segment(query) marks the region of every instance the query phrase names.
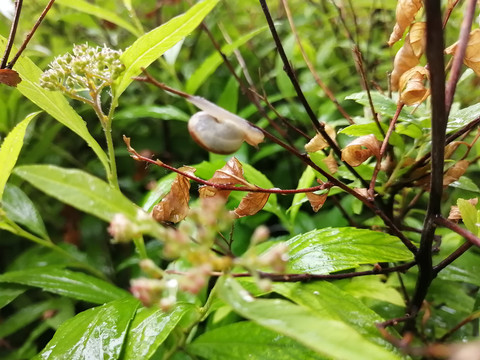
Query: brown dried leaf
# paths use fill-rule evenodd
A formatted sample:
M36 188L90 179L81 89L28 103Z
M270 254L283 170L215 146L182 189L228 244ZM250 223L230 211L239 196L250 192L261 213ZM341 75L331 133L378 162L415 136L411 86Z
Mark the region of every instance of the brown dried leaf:
M322 207L326 200L328 196L328 192L324 193L326 194L321 194L307 193L305 194L310 203L311 206L314 212L318 212L318 210Z
M475 72L477 76L480 76L480 29L474 29L470 34L464 58L464 64ZM455 54L458 46L458 42L445 49L445 53L453 55Z
M310 153L322 150L328 147L329 147L329 145L322 135L317 133L305 146L305 150ZM325 124L325 130L326 132L333 141L336 137L336 133L334 128L327 124Z
M415 22L411 27L409 33L409 41L414 54L418 58L420 58L424 52L426 44L426 22Z
M9 69L0 69L0 83L2 83L12 87L15 87L22 81L19 75L15 70Z
M402 38L403 34L407 28L413 22L418 11L419 11L423 4L422 0L398 0L396 11L396 23L388 41L388 45L391 46L395 43Z
M225 165L225 166L215 172L213 177L207 181L216 184L228 185L230 186L239 185L252 186L243 178L243 169L241 163L233 156ZM226 201L231 191L232 190L223 190L210 186L204 186L199 189L200 196L201 198L218 196L223 198Z
M452 205L449 214L448 219L453 221L457 221L462 219L462 217L458 206L454 205ZM470 203L475 206L478 204L478 198L473 198L466 200Z
M379 158L380 154L380 150L381 144L372 133L369 135L359 137L346 146L342 151L342 160L346 162L353 167L361 165L365 161L372 156Z
M466 160L461 160L457 162L454 165L448 169L444 176L443 181L443 186L447 186L452 183L458 180L466 171L467 170L470 163Z
M399 89L401 92L400 97L400 101L407 105L412 105L420 103L428 97L429 93L429 89L426 88L424 84L425 80L428 79L429 73L425 68L420 66L416 66L403 74L400 79Z
M325 158L322 160L325 164L327 167L329 171L332 175L336 173L338 169L338 164L336 160L333 155L333 151L331 151L329 155Z
M399 86L400 77L408 70L418 65L419 65L419 59L422 55L424 51L426 42L425 31L425 23L421 22L412 25L410 32L406 37L404 44L397 53L394 60L394 65L391 77L391 86L393 91L397 91Z
M238 218L253 215L255 214L263 208L268 200L270 193L250 192L244 197L242 199L238 207L233 211L234 215Z
M154 207L152 211L152 217L159 222L170 222L177 223L184 219L188 215L189 209L188 205L189 199L189 195L190 183L189 179L182 175L178 174L172 184L170 192L156 205ZM196 170L195 168L186 166L178 169L185 173L193 174Z
M470 146L470 144L466 142L462 141L454 141L445 146L445 150L444 157L445 159L449 159L457 149L462 144L467 146L468 149Z
M360 195L366 198L368 198L369 197L368 190L367 188L354 188L353 190Z

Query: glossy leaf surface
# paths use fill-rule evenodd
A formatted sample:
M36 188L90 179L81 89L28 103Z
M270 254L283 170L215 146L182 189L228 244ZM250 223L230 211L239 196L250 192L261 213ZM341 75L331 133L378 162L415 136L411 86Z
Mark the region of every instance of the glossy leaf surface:
M210 360L222 360L226 359L235 360L242 360L246 359L257 360L317 360L326 358L305 347L305 346L290 338L282 335L249 321L242 321L208 331L200 336L192 343L186 347L189 352Z
M51 165L28 165L15 168L15 174L19 176L47 194L78 209L93 215L108 222L112 219L115 214L122 213L133 220L136 216L137 212L137 207L120 192L107 184L106 182L83 171L75 169L66 169Z
M150 308L140 308L131 324L126 340L124 354L122 360L143 360L150 359L175 327L186 312L194 307L189 304L177 304L172 310L165 312L154 306Z
M76 299L98 304L102 304L110 301L127 297L132 297L129 293L105 281L82 273L54 267L42 267L30 269L8 272L0 275L0 283L12 283L26 285L43 289L45 291Z
M87 310L77 315L60 326L53 338L47 345L43 351L34 358L35 360L58 359L80 360L87 359L100 359L109 360L118 359L124 342L129 325L139 304L138 300L131 298L113 301L105 305Z
M118 86L115 95L119 97L132 81L132 78L140 74L142 68L146 68L174 45L192 32L215 6L220 0L205 0L195 5L185 13L172 19L166 23L145 34L139 38L122 54L121 59L127 69L117 81Z
M339 228L326 228L311 231L307 233L298 235L287 241L290 256L289 267L292 272L302 272L324 274L356 267L362 264L373 264L379 262L407 261L413 258L412 254L396 237L380 232L370 230L347 227Z
M25 136L26 130L31 121L39 114L38 112L29 115L12 129L5 138L0 148L0 162L1 166L0 177L0 200L1 202L5 186L13 168L14 168L23 145L23 140Z
M353 328L341 321L325 318L312 310L285 300L275 299L255 299L232 278L220 279L219 296L235 310L240 315L255 322L260 325L296 340L306 346L330 358L356 360L371 359L386 360L401 359L397 355L377 345L370 342L363 337Z

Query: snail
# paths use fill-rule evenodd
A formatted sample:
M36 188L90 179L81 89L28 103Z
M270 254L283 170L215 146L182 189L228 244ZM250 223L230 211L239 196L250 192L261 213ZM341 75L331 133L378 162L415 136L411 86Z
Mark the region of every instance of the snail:
M147 74L147 79L151 81L156 85L164 90L182 97L203 111L201 111L193 115L188 122L188 129L192 137L197 143L208 151L219 154L230 154L238 150L244 141L255 147L264 140L264 135L262 131L246 120L238 116L199 96L194 96L153 80Z
M203 98L196 96L191 96L188 100L203 111L198 112L191 117L188 123L188 129L193 139L201 146L208 151L219 154L230 154L238 150L244 141L253 146L256 146L263 141L264 135L261 130L255 127L246 120L214 104Z

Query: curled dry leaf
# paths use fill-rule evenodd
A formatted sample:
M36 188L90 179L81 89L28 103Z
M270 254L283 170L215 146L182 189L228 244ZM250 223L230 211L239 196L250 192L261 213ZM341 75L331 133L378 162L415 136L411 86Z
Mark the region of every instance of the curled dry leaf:
M318 211L324 204L328 196L328 191L324 194L306 193L305 195L309 201L312 208L314 212L318 212Z
M354 188L353 190L360 195L366 198L368 198L369 197L368 190L367 188Z
M163 222L170 222L177 223L184 219L188 215L189 209L188 203L189 199L190 182L189 179L182 175L178 174L172 184L170 192L156 205L154 207L152 211L152 216L155 220ZM183 172L193 174L196 170L195 168L186 166L179 169Z
M238 218L246 216L254 215L263 208L268 200L270 193L265 193L256 192L252 193L248 193L245 197L243 197L239 205L232 213Z
M463 144L464 145L468 148L470 147L470 144L464 141L454 141L445 146L445 150L444 157L445 159L449 159L457 149L459 146Z
M349 144L342 150L342 160L346 162L351 166L355 167L360 165L372 156L379 158L380 156L380 150L381 144L372 133L371 135L362 136L354 140Z
M402 38L404 32L410 25L414 20L417 13L419 11L423 4L422 0L398 0L396 11L396 23L388 41L388 45L391 46L395 43Z
M477 76L480 76L480 29L474 29L470 34L464 58L464 64L475 72ZM458 46L458 42L457 42L446 49L445 48L445 53L448 54L455 55Z
M336 160L333 155L333 151L330 151L330 153L327 157L322 160L325 164L327 167L329 171L332 175L336 173L338 169L338 164Z
M207 181L211 182L210 183L226 185L232 186L236 185L240 185L251 186L243 177L243 169L241 163L233 156L225 165L225 166L215 172L213 177ZM223 190L210 186L202 186L199 191L201 198L212 197L220 197L226 201L228 197L232 190Z
M458 221L462 219L461 213L458 206L456 205L452 205L450 211L448 218L450 220L454 221ZM466 200L474 206L476 206L478 203L478 198L474 198Z
M19 75L15 70L9 69L0 69L0 83L2 83L12 87L15 87L22 81Z
M399 89L401 92L400 97L400 101L407 105L412 105L417 104L423 102L427 98L429 94L429 89L425 88L424 82L428 79L429 73L425 68L420 66L416 66L403 74L400 79Z
M424 51L426 43L426 35L425 37L426 26L424 22L419 22L412 25L410 32L407 36L403 45L396 54L394 61L394 67L391 76L391 86L394 91L398 90L400 78L403 73L419 64L419 60Z
M305 146L305 150L310 153L322 150L328 147L329 147L329 145L322 135L317 133ZM336 137L336 133L334 128L327 124L325 124L325 130L326 132L333 141Z
M443 181L443 186L447 186L452 183L458 180L466 171L467 170L470 163L466 160L461 160L457 162L454 165L448 169L444 176Z

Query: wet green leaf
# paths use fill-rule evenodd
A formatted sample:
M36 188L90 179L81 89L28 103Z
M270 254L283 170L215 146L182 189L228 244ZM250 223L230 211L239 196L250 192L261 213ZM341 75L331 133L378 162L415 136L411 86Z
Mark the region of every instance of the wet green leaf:
M127 21L122 18L113 12L108 10L103 7L92 4L84 0L77 0L73 1L67 0L57 0L55 4L68 7L87 14L92 15L101 19L105 20L118 26L128 31L137 37L141 35L138 30Z
M28 289L27 287L21 285L4 283L0 283L0 309L7 305L14 300Z
M156 307L146 308L140 308L131 324L127 337L124 351L123 360L143 360L150 359L182 318L185 313L193 308L193 305L184 303L186 304L177 304L172 310L165 312Z
M115 90L115 96L118 98L133 80L132 78L141 73L141 68L145 68L178 42L191 33L200 23L209 12L215 7L219 0L205 0L198 3L192 7L185 13L172 19L166 23L156 28L137 39L132 45L125 50L121 57L126 69L122 76L117 80L117 86Z
M31 268L26 270L12 271L0 275L0 283L11 283L24 285L41 288L45 291L80 300L86 301L97 304L102 304L114 300L132 296L128 292L113 285L103 280L82 273L54 267L41 267L39 268Z
M303 202L306 197L305 193L298 193L293 196L292 203L288 211L290 211L290 221L293 223ZM303 172L298 182L297 189L310 187L315 179L315 173L313 169L309 166Z
M319 315L314 311L303 306L297 305L285 300L275 299L255 299L232 278L222 278L218 289L220 297L234 309L240 315L255 322L260 325L291 338L316 351L330 358L355 360L372 359L384 360L395 359L400 359L400 357L384 348L373 343L366 339L350 326L339 320L329 319Z
M187 346L188 352L210 360L222 360L226 359L235 360L242 360L246 359L257 360L317 360L326 358L305 347L305 346L290 338L282 335L249 321L242 321L208 331L200 336L193 342Z
M391 262L413 260L413 255L401 242L398 238L385 233L364 229L358 229L350 227L342 227L340 228L327 228L314 230L307 233L298 235L287 241L289 248L289 267L291 271L324 274L356 267L362 264L373 264L379 262Z
M87 310L77 315L60 326L53 338L42 351L33 359L38 360L46 360L67 359L72 360L95 359L111 360L118 359L126 336L129 325L139 304L138 300L131 298L113 301L105 305Z
M75 169L66 169L51 165L28 165L18 167L14 170L15 174L19 176L47 194L78 209L91 214L109 223L115 214L122 213L133 220L136 218L138 208L119 191L115 189L102 180L83 171Z
M40 113L36 112L27 116L25 119L15 126L5 138L0 148L0 162L1 166L0 177L0 200L1 202L5 186L13 168L14 168L23 145L23 140L25 136L26 130L31 121Z
M49 238L48 237L45 226L39 212L38 211L33 203L23 191L17 186L6 184L4 196L1 204L6 213L7 217L11 220L19 224L23 225L31 231L45 239Z
M386 321L357 299L343 291L333 284L326 282L318 282L309 284L295 283L278 283L273 285L273 290L294 302L307 308L314 311L317 315L324 319L330 319L342 321L353 328L366 339L387 349L392 352L395 352L393 346L382 337L374 323Z
M464 199L458 199L457 204L461 214L463 222L468 230L474 234L478 236L479 229L478 222L478 212L475 206L468 201Z

